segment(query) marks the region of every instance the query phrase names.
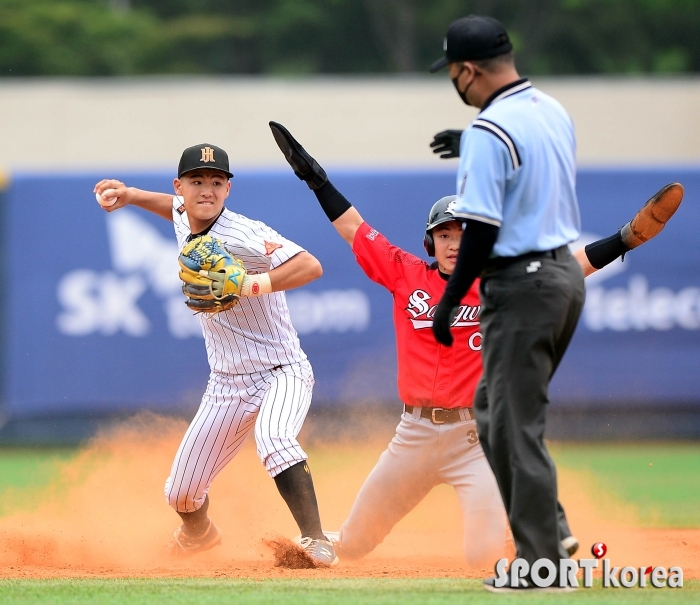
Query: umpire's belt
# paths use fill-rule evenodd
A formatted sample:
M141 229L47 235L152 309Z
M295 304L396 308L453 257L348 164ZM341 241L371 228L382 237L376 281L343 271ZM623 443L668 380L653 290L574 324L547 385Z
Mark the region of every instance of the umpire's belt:
M571 254L568 245L564 245L555 249L544 251L540 251L530 252L522 255L511 257L497 257L489 259L483 269L483 273L487 273L495 270L500 269L521 261L528 261L543 258L549 258L558 261L566 260Z
M448 409L436 407L420 407L420 417L429 419L434 424L441 424L461 422L467 419L474 419L475 417L472 408L452 408ZM404 405L404 411L409 414L413 414L414 406Z

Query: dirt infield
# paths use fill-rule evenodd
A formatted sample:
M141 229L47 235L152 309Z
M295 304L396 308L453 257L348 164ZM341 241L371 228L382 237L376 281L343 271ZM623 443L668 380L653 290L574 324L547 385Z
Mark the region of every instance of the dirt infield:
M162 488L185 425L181 422L145 416L103 436L62 467L53 485L39 493L22 491L6 494L12 501L13 512L0 518L0 577L39 578L74 577L177 577L189 576L265 578L346 577L483 577L488 570L468 570L462 553L461 516L456 497L449 486L437 487L410 515L400 522L386 541L361 562L344 561L336 568L319 570L275 568L272 552L262 541L296 534L294 521L256 456L252 442L218 477L211 490L210 513L225 535L222 546L182 562L168 560L162 552L179 520L165 502ZM594 482L583 474L560 470L560 494L585 557L591 544L604 540L614 565L681 565L687 579L700 577L700 530L641 529L636 525L634 512L592 487ZM310 460L326 530L336 530L344 519L361 484L386 444L375 439L361 444L313 448Z

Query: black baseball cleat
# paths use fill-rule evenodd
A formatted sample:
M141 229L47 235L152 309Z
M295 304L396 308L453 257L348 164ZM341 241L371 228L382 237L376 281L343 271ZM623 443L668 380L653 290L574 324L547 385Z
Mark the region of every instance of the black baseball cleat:
M573 536L569 536L561 541L561 545L567 552L570 557L574 555L577 551L579 547L579 543L577 539Z
M270 121L269 125L275 140L279 148L299 179L305 181L311 190L317 190L327 182L327 176L324 170L317 162L301 145L284 126L274 121Z
M679 207L684 195L684 187L679 183L671 183L660 190L640 209L632 220L621 228L620 235L625 246L631 250L641 245L658 234L664 227L666 223L673 215Z
M483 585L485 589L491 592L503 594L512 594L532 592L563 594L571 592L575 592L577 588L572 586L562 587L555 585L548 587L539 587L534 584L529 583L526 579L518 579L518 585L514 587L510 585L510 581L506 586L500 587L496 587L496 577L490 577L484 580Z
M317 565L325 567L331 567L337 565L339 559L336 554L334 547L331 541L318 539L313 539L309 537L305 537L300 539L300 545Z

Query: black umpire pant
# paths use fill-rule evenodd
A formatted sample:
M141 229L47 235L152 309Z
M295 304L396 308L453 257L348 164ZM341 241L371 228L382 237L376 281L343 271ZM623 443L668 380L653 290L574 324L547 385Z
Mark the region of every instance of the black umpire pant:
M518 556L533 564L539 557L555 561L569 556L561 546L562 532L569 531L563 510L558 503L556 469L544 443L544 435L549 383L563 356L574 332L583 306L585 295L582 271L566 246L546 253L526 255L512 259L493 259L482 274L480 323L482 334L483 375L477 389L474 402L479 438L498 483L513 533Z

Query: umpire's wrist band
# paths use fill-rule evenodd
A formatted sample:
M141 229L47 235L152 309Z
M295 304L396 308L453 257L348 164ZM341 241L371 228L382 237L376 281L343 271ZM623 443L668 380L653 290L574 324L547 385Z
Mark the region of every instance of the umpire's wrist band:
M321 187L314 192L322 208L331 222L335 221L339 217L352 207L348 200L336 189L330 181L326 181Z
M255 297L272 292L271 280L268 273L262 273L253 275L248 274L244 277L241 289L241 296Z

